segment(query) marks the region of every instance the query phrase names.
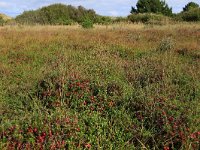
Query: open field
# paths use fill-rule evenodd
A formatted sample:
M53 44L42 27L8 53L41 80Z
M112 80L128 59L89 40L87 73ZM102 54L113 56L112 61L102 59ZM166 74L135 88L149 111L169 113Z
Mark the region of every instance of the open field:
M105 149L122 150L126 149L185 150L198 150L200 146L200 34L200 24L181 24L162 26L142 25L144 24L128 25L119 24L107 26L97 26L93 29L83 29L78 26L67 27L63 26L26 26L0 27L0 123L0 149L95 149Z

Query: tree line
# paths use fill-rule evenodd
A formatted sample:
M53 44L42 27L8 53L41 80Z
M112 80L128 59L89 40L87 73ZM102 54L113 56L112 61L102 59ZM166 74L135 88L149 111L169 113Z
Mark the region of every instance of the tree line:
M132 7L131 12L132 16L129 16L129 18L137 18L137 16L135 15L142 16L141 14L144 14L147 16L146 14L150 14L151 13L159 15L167 16L175 18L176 20L185 21L200 21L200 8L198 4L193 2L188 2L190 3L186 4L182 11L178 14L173 14L172 12L172 8L168 6L168 4L163 0L138 0L137 5L136 3L136 8L134 7ZM144 15L143 15L142 19L145 20L144 17L145 19Z
M26 11L20 15L15 18L16 22L22 24L40 24L44 25L48 24L53 25L69 25L75 23L81 23L85 21L85 20L89 20L94 23L102 23L110 21L110 18L108 17L98 15L94 10L90 9L85 9L84 7L80 6L76 8L76 7L70 5L58 4L54 4L49 6L43 7L37 10Z
M193 2L186 4L181 13L175 14L172 13L172 8L163 0L137 0L136 7L132 7L130 12L131 14L127 17L115 17L115 18L104 16L98 15L95 11L91 9L87 9L81 6L76 7L69 5L59 4L55 4L48 6L35 10L26 11L16 17L14 21L19 24L28 24L32 25L36 24L45 25L69 25L77 23L86 26L92 26L93 23L103 24L107 24L115 22L122 22L126 21L147 23L151 22L155 23L156 20L159 23L164 20L172 20L172 19L180 21L200 21L200 8L198 4ZM5 20L0 16L0 25L5 24Z

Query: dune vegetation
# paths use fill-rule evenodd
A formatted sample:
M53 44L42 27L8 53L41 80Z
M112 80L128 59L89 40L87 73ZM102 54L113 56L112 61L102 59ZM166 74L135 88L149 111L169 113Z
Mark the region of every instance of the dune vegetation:
M139 0L131 9L129 15L125 17L111 17L99 15L92 9L87 9L81 6L76 7L63 4L54 4L33 10L25 11L13 18L0 13L0 150L70 150L74 149L109 150L200 150L200 144L200 13L199 3L189 2L180 13L174 14L171 7L163 0Z
M12 19L13 18L4 14L0 13L0 18L4 19L5 21L8 20Z
M0 27L0 123L0 149L95 149L109 149L118 150L125 149L186 150L198 150L200 146L200 33L200 27L198 23L180 23L172 25L130 24L95 25L93 29L83 29L79 25L69 26L26 26Z

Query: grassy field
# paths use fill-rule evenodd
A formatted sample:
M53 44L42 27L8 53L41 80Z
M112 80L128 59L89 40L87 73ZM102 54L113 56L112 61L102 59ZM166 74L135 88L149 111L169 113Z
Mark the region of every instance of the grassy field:
M136 149L175 150L198 150L200 146L200 34L200 24L181 24L162 26L142 25L144 24L128 25L119 24L107 26L97 26L93 29L83 29L78 26L65 27L61 26L34 26L0 27L0 123L0 149L92 149L132 150Z

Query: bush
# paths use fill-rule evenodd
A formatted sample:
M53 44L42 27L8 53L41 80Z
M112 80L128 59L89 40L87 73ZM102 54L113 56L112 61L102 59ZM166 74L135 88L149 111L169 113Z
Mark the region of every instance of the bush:
M90 29L88 28L93 28L93 24L92 20L91 20L88 18L86 18L82 23L82 27L85 28Z
M196 8L198 9L193 9L187 12L182 13L182 17L184 21L200 21L200 8Z
M3 26L5 22L3 18L0 16L0 26Z
M128 20L129 20L134 23L138 23L138 22L150 24L158 24L160 25L165 24L170 21L171 21L169 17L164 16L160 14L151 14L146 13L142 14L133 14L128 16Z
M179 14L174 14L172 18L173 21L176 22L182 22L183 20L182 16Z
M113 23L112 22L112 21L111 17L103 16L98 16L97 18L96 16L95 23L106 25L107 24Z
M184 13L186 11L188 11L192 9L199 8L199 5L198 4L193 2L189 2L183 9Z
M128 18L131 22L136 23L140 22L145 23L147 23L149 20L150 19L147 14L134 14L129 16L128 17Z
M128 22L128 18L126 17L117 17L112 21L117 23L122 22Z
M16 21L21 24L39 24L46 25L44 24L57 25L70 25L75 22L80 23L82 23L83 22L85 17L87 16L90 20L94 21L97 17L97 14L92 10L88 10L81 6L80 6L77 8L74 7L70 5L56 4L52 4L54 5L47 6L37 10L31 11L26 11L22 14L16 17Z

